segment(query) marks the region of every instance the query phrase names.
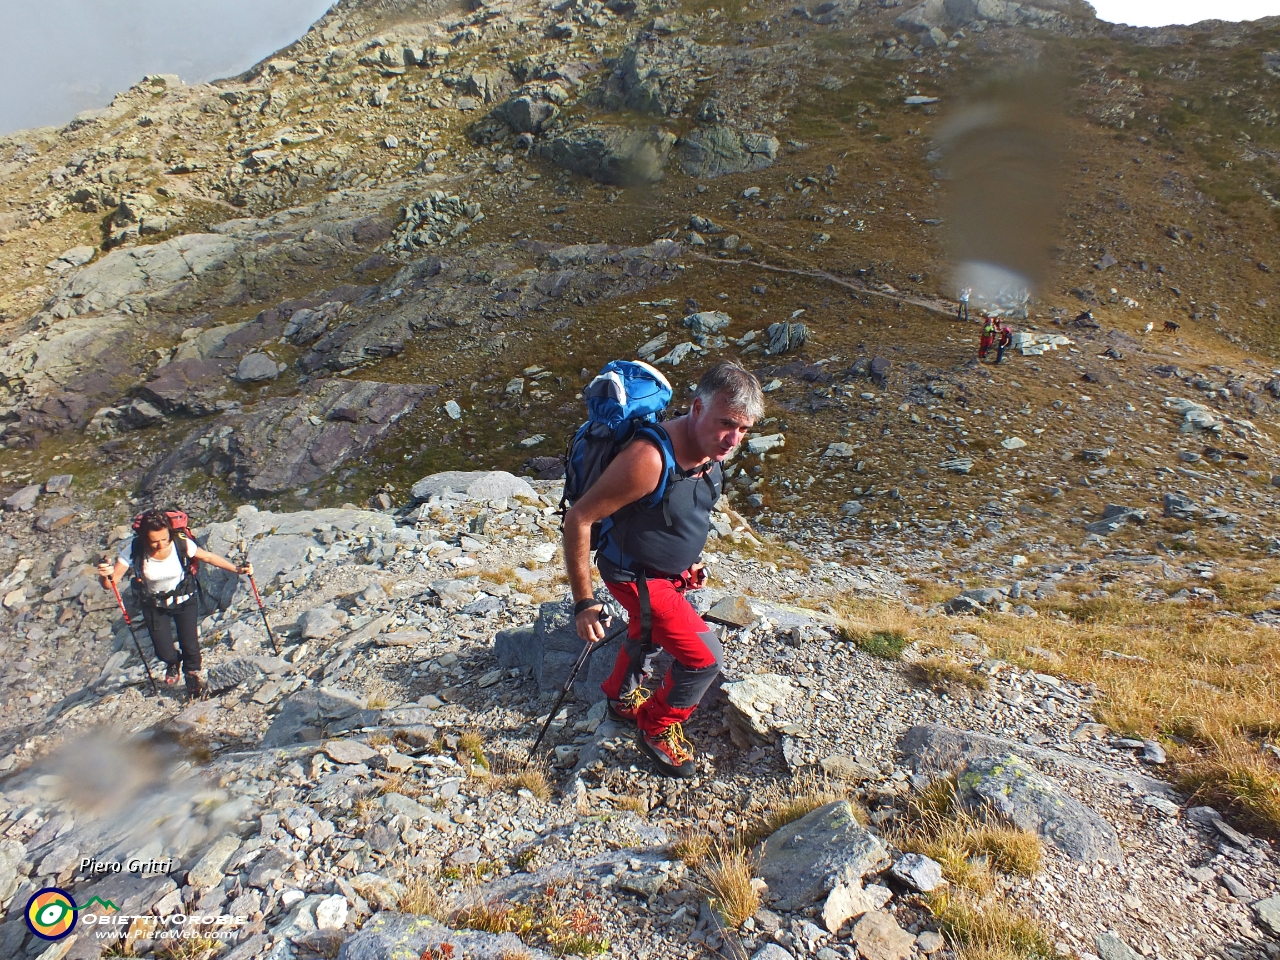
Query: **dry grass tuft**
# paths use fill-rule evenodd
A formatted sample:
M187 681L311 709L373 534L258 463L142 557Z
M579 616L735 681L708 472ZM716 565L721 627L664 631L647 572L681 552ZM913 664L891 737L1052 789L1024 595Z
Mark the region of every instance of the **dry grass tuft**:
M573 955L592 956L608 952L610 948L609 940L602 935L603 926L599 917L584 902L565 909L558 888L549 887L545 892L531 897L527 903L510 901L476 901L454 912L448 922L452 927L473 929L496 934L513 933L523 940L543 943L557 956Z
M929 656L919 661L906 665L903 672L912 683L947 692L955 692L960 690L983 691L988 687L987 677L977 673L971 667L943 657Z
M842 784L830 782L819 777L806 777L786 786L769 788L762 799L763 812L755 822L740 831L741 843L749 847L766 839L779 829L805 816L817 808L836 801L849 800L847 792ZM865 810L857 803L851 800L850 805L858 822L864 825L868 822Z
M642 817L648 815L648 806L643 798L636 796L621 796L613 798L613 803L615 808L621 811L627 811L634 812Z
M544 802L551 798L552 789L545 770L540 766L532 766L513 773L503 775L496 780L494 785L499 788L513 791L528 790L537 800Z
M484 749L485 744L483 736L475 731L468 731L461 734L458 739L457 753L460 759L471 765L478 766L487 771L490 769L490 763Z
M899 660L907 646L911 643L911 625L905 612L901 608L883 604L855 607L842 603L836 610L839 621L838 633L846 641L852 643L865 653L887 660Z
M1177 772L1177 786L1193 795L1197 801L1213 806L1232 816L1248 828L1275 837L1280 830L1280 768L1273 757L1236 737L1217 742L1211 755L1185 762Z
M955 944L957 957L961 960L1029 960L1033 958L1050 958L1055 956L1053 942L1045 930L1034 920L999 901L983 901L966 892L942 892L928 895L927 901L943 932Z
M424 785L416 778L403 773L397 773L388 775L379 773L383 780L378 789L378 795L380 796L392 793L399 793L405 796L416 799L426 791Z
M759 893L752 885L754 863L752 858L742 847L734 846L720 846L704 865L705 889L712 905L730 927L735 929L758 910L761 902Z
M455 911L449 919L449 924L456 928L467 928L495 934L513 933L518 936L526 934L532 930L535 924L535 915L532 907L524 903L496 900L490 901L477 900Z
M940 864L947 879L956 886L980 894L988 892L993 886L992 867L1002 872L1028 876L1038 873L1042 865L1044 852L1041 840L1030 832L1002 825L982 822L960 808L954 780L940 777L909 802L904 816L894 831L893 840L901 849L929 856Z
M398 907L402 913L430 917L440 920L447 919L450 912L444 899L437 890L432 878L424 876L417 876L403 883L405 891L399 900Z
M697 829L683 829L677 836L671 847L671 854L693 869L699 869L713 849L714 841L710 834L705 831Z
M197 934L183 936L170 940L160 948L159 955L167 960L207 960L215 955L221 948L222 942L212 937Z

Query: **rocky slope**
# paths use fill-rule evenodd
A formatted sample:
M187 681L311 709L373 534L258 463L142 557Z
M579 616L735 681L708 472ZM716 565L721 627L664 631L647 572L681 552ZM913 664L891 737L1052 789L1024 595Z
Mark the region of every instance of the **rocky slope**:
M605 719L597 685L610 668L614 640L597 653L552 725L545 766L555 793L519 777L528 750L576 655L557 557L554 482L529 483L508 474L453 474L418 484L420 501L390 513L348 509L275 514L247 507L199 532L210 548L251 558L265 587L276 651L244 583L209 575L203 631L212 696L192 703L169 691L153 697L128 635L83 560L112 534L105 518L31 539L51 562L28 565L22 582L34 599L13 640L26 654L6 671L3 891L10 907L0 934L6 955L45 955L20 915L32 891L59 884L83 904L96 895L143 919L122 927L133 955L162 954L174 915L246 918L205 924L204 935L223 930L229 957L389 957L451 943L465 956L507 956L519 939L466 931L480 905L528 902L537 915L575 918L568 928L515 925L533 950L680 958L705 947L718 955L907 957L949 949L918 893L936 885L933 861L898 853L893 830L909 797L940 773L963 770L962 784L1046 840L1046 866L1034 879L1003 878L1000 891L1043 924L1062 954L1265 956L1277 861L1270 845L1238 831L1153 776L1165 758L1158 743L1120 740L1092 718L1097 690L982 655L972 634L950 627L988 684L983 692L934 692L907 679L920 654L909 648L903 665L867 654L841 635L823 602L852 592L899 602L900 585L867 569L808 582L804 607L762 600L783 588L770 564L735 554L753 535L733 514L717 514L712 584L693 601L724 633L727 671L689 731L700 747L699 777L683 783L653 777L629 730ZM796 848L783 833L767 842L756 872L767 884L766 906L737 931L714 919L697 875L672 854L671 843L689 829L743 836L771 795L816 774L870 809L870 830L840 819L838 802L821 807L801 823L811 848ZM93 874L84 859L167 859L168 872ZM83 915L66 957L95 957L110 946ZM424 917L407 926L403 911L449 918L461 932ZM410 895L425 878L435 897Z
M1276 277L1277 21L1138 31L1097 22L1084 5L1052 3L602 4L511 2L466 5L341 2L293 46L239 78L196 87L154 76L65 127L0 137L0 575L5 658L5 955L41 955L19 914L37 884L75 881L80 856L169 854L180 864L167 878L93 880L159 917L192 903L251 916L236 957L306 955L385 956L392 941L434 957L454 932L393 917L543 893L528 947L555 953L608 939L617 955L687 956L703 948L879 958L955 947L954 935L901 868L909 800L940 770L1000 782L990 765L1014 752L1038 787L1008 815L1050 842L1039 876L998 875L996 893L1035 915L1062 952L1116 957L1274 954L1274 853L1261 836L1280 832L1275 736L1278 610ZM730 659L725 685L691 731L706 753L698 781L663 785L594 702L603 652L553 728L552 800L513 781L575 648L557 629L556 462L588 375L616 355L658 362L682 392L712 358L738 357L765 382L770 409L733 468L712 551ZM142 504L182 503L213 549L253 559L283 645L276 655L242 586L211 579L204 634L221 692L194 706L151 696L131 641L90 566ZM956 322L952 263L990 212L970 204L973 161L955 130L1033 69L1059 88L1028 108L1054 120L1040 178L1059 206L1030 205L1045 236L1009 220L980 242L1044 278L1029 301L1012 289L979 304L1014 317L1018 346L1000 368L975 362L977 325ZM741 835L812 776L838 780L873 813L848 844L888 850L834 891L778 867L765 910L736 931L717 927L697 873L665 846L691 827ZM158 773L84 789L123 798L90 816L62 781L80 766L70 741L104 725L119 731L120 767ZM902 664L868 655L879 635L914 638ZM483 957L517 949L471 932L455 946ZM421 478L458 468L523 473L514 479ZM1072 797L1073 838L1044 809ZM967 679L929 680L939 653ZM91 956L104 942L82 938L65 956ZM492 771L467 751L479 732ZM162 947L143 923L137 953ZM446 905L421 899L422 876Z

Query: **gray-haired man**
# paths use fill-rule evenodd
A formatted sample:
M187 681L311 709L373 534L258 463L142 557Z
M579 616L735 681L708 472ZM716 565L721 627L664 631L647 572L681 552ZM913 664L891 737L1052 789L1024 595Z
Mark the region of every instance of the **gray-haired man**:
M644 436L624 448L585 495L567 512L564 524L564 551L575 604L577 634L591 643L604 638L599 604L594 602L589 559L591 525L608 517L614 520L600 541L595 559L608 588L629 614L629 631L611 675L603 685L611 718L638 724L640 745L666 776L692 777L695 772L694 753L681 728L720 671L723 650L716 636L683 596L685 589L701 587L706 577L700 559L710 528L710 514L723 489L722 463L763 413L763 393L754 375L727 360L713 365L702 377L689 414L660 424L665 450ZM650 693L643 685L661 648L676 659L657 691ZM665 469L670 471L662 503L649 508L639 504L657 490Z

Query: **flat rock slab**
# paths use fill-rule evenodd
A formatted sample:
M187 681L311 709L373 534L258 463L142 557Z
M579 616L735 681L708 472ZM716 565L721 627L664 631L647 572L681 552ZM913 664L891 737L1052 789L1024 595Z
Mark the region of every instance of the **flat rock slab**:
M340 692L323 688L306 688L291 695L283 703L279 712L264 736L260 746L265 749L321 740L325 735L379 723L381 711L365 709L357 699Z
M474 500L491 500L522 496L536 501L537 493L526 480L503 471L447 471L428 476L416 482L410 490L415 500L422 501L442 494L446 489Z
M13 494L4 501L4 510L11 512L26 512L33 509L42 489L41 484L31 484Z
M241 412L228 412L212 423L194 429L172 453L160 461L142 480L143 489L150 490L165 476L197 466L209 451L200 441L230 428L222 462L239 494L256 496L280 493L319 481L344 461L365 455L384 437L398 419L411 411L426 393L426 387L419 384L394 384L334 378L308 382L299 396L266 399Z
M532 669L540 695L561 689L583 647L583 641L577 636L571 597L560 601L549 601L540 606L538 618L533 625L497 632L494 641L494 651L500 667L505 670L515 667L525 670ZM614 616L609 638L596 645L574 683L574 696L592 703L603 698L599 686L611 673L616 657L617 646L626 628L625 613L602 586L595 596Z
M733 741L741 749L756 745L764 745L773 742L776 718L772 711L774 705L786 702L791 697L794 688L788 678L775 674L754 674L737 681L723 684L722 689L728 698L729 706L727 716Z
M877 910L866 914L855 926L852 935L862 960L904 960L911 955L915 937L900 928L895 918L887 911Z
M767 882L775 907L785 911L795 911L823 899L837 883L852 885L861 881L862 877L888 864L890 858L882 842L856 822L853 809L847 801L837 801L818 808L799 820L781 828L766 840L759 868L760 876Z
M358 741L346 739L328 741L324 746L325 753L335 762L343 764L355 764L364 763L376 757L380 756L377 751Z
M835 934L849 919L856 919L871 911L879 910L891 899L892 893L888 888L878 885L872 885L864 888L861 882L838 882L829 893L823 906L822 913L824 925L830 933Z
M897 749L906 756L916 773L954 774L963 770L969 759L980 756L997 757L1013 752L1038 763L1058 764L1122 784L1126 784L1141 792L1176 798L1175 792L1166 782L1135 772L1117 770L1061 751L1034 746L972 731L962 730L938 724L922 724L909 728L900 739Z
M141 395L168 413L180 412L195 416L210 415L219 412L218 401L226 392L229 363L191 357L173 361L156 371L154 378L142 388Z
M46 494L53 495L65 495L66 491L71 487L74 479L74 475L53 475L45 482L44 489Z
M1280 895L1252 903L1252 909L1259 922L1271 931L1273 935L1280 936Z
M394 913L379 913L368 920L359 931L344 943L338 953L338 960L416 960L430 949L437 951L446 944L453 946L455 957L470 960L503 960L516 956L525 957L529 960L553 960L546 952L526 947L515 934L492 934L475 931L455 931L440 924L428 917Z
M51 532L66 526L76 519L80 511L71 506L62 505L53 507L42 512L36 522L36 529L42 532Z
M736 627L743 628L750 626L759 618L746 597L735 595L724 598L717 602L704 614L704 618L710 621Z
M1095 947L1101 960L1141 960L1142 955L1129 946L1126 942L1110 933L1100 933L1095 935Z
M218 839L204 854L188 873L186 883L197 889L209 889L222 880L224 868L232 856L240 847L240 839L233 835L227 835Z
M916 853L908 853L899 858L893 865L891 872L894 877L908 886L920 892L930 892L939 886L944 882L941 866L929 857Z
M971 760L957 781L961 803L980 817L994 816L1021 829L1036 833L1075 859L1086 862L1101 860L1113 863L1123 862L1123 855L1115 830L1097 813L1063 791L1014 752L998 758L982 757Z

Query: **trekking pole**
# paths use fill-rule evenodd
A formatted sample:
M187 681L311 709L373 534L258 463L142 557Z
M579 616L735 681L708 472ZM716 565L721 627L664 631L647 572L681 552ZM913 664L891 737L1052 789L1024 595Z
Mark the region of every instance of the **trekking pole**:
M270 627L265 611L264 606L252 575L250 573L249 578L251 587L271 643L273 650L278 657L281 654L273 633Z
M571 688L578 673L594 649L610 640L625 627L625 623L622 628L614 633L606 636L600 640L586 643L574 664L565 682L560 695L529 752L525 765L525 769L530 765L536 752ZM600 617L600 621L606 630L611 626L612 616L606 613Z
M150 670L146 657L143 653L140 642L117 586L114 577L109 577L108 580L119 605L124 620L131 634L150 683L156 696L161 694Z

